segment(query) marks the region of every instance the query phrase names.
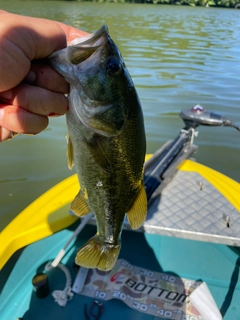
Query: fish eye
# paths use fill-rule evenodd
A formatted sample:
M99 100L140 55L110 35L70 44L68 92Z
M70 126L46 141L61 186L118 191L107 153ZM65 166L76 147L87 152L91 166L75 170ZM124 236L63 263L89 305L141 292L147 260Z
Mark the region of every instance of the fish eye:
M106 66L106 71L108 75L114 77L120 75L122 69L122 65L121 64L116 58L112 57L108 59Z

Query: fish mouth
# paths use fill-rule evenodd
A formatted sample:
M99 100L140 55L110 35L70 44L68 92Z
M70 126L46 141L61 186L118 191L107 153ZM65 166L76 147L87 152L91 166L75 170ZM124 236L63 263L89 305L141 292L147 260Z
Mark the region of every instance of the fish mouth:
M94 52L107 43L109 36L108 28L105 24L101 28L94 33L74 40L68 43L68 58L71 63L75 65L80 63L84 61L90 57Z
M66 48L56 51L49 55L48 59L51 66L57 71L64 76L66 80L70 83L74 82L74 69L76 65L86 60L99 49L103 46L107 44L107 42L110 38L107 26L103 25L99 30L92 34L87 35L83 37L77 38L69 42ZM92 68L92 65L88 66Z
M109 33L107 25L104 24L100 29L91 34L89 34L85 36L79 38L75 38L75 39L67 43L69 47L74 46L83 45L87 45L91 44L96 41L105 33L107 33L109 36Z

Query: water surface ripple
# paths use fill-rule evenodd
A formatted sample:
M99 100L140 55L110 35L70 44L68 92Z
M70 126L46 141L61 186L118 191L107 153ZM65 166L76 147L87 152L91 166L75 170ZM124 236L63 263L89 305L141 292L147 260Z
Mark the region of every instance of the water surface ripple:
M153 152L166 141L173 138L183 125L177 114L181 109L190 107L196 103L230 118L240 125L239 89L240 83L240 10L181 7L176 6L125 4L101 4L93 3L45 1L10 2L0 1L0 8L17 13L59 20L90 32L96 31L104 22L108 25L111 35L120 48L140 96L144 112L148 152ZM22 210L28 204L43 192L73 172L68 171L65 155L66 144L65 139L66 131L65 118L60 118L50 120L50 125L47 130L35 137L22 136L1 144L1 161L0 188L1 216L0 229ZM200 148L196 156L198 161L224 173L240 182L240 133L229 128L201 127L199 136L196 141Z

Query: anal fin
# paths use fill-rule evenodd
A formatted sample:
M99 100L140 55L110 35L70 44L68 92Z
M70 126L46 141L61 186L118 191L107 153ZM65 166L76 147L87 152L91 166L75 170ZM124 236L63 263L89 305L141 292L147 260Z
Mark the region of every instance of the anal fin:
M80 217L84 216L90 213L91 211L91 210L88 205L84 197L84 196L80 190L79 192L73 201L72 201L70 209L72 210L74 214Z
M127 213L128 219L129 222L132 229L138 229L142 225L146 218L147 212L147 198L146 194L143 183L140 190L140 191L135 201L130 209Z
M106 243L102 242L97 234L96 235L87 241L87 242L80 250L77 254L75 259L75 263L86 268L98 268L99 270L106 271L111 270L114 266L117 260L119 253L121 247L120 242L116 245Z

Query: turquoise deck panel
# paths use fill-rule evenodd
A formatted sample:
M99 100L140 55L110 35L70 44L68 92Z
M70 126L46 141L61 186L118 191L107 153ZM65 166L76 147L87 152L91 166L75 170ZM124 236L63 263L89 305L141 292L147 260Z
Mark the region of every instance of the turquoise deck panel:
M238 249L234 247L184 239L130 231L123 231L122 238L122 246L120 257L137 266L160 272L169 272L178 276L196 280L202 280L206 282L225 320L240 320L240 294L239 271L240 261ZM90 305L93 299L75 294L73 300L69 301L65 308L57 306L51 295L44 299L37 299L32 289L31 279L37 272L42 271L47 262L53 260L58 252L64 245L72 233L73 228L59 232L48 238L35 243L16 253L7 264L0 273L0 310L1 320L15 320L19 318L26 320L54 319L63 320L84 320L84 303ZM104 301L104 311L101 320L119 319L130 320L134 319L145 320L160 319L159 317L149 316L129 308L122 302L117 300ZM64 258L62 262L68 266L74 279L76 272L72 267L76 252L81 245L95 233L95 227L87 225ZM48 273L50 289L55 290L65 288L65 275L60 269L54 269Z

